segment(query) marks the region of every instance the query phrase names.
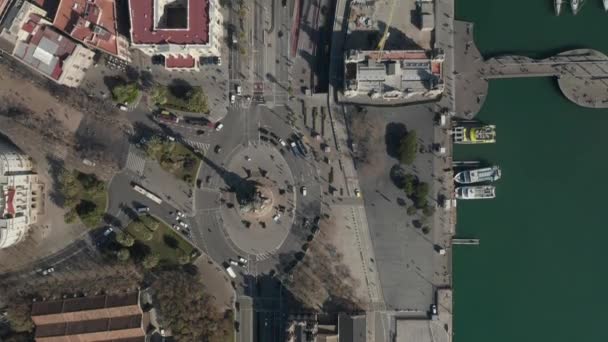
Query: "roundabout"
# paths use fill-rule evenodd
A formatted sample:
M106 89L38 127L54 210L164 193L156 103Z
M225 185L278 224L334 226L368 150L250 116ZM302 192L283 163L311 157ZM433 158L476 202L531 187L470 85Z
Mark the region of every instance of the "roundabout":
M253 255L261 255L276 251L281 245L289 233L293 222L295 207L295 195L292 190L294 180L292 173L286 161L278 151L270 146L264 145L241 147L227 163L227 174L224 179L228 187L227 191L222 192L220 201L224 204L220 210L225 229L229 237L235 245L245 253Z

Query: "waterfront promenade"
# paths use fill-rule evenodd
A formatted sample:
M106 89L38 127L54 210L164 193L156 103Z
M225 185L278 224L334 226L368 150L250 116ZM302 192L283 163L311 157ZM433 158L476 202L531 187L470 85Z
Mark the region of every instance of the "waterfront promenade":
M589 49L581 49L566 51L544 59L534 59L522 56L499 56L486 60L482 57L473 40L473 23L461 21L454 21L454 45L455 69L452 74L447 76L453 78L456 84L455 90L455 115L470 119L474 117L479 111L483 104L488 91L488 81L494 79L524 77L556 77L558 85L564 96L579 106L594 108L608 108L608 57L600 52Z

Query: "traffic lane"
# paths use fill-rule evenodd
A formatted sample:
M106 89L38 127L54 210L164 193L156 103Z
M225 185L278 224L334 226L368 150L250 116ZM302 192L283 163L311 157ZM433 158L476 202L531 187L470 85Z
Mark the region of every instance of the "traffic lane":
M136 176L132 175L128 172L121 172L114 177L109 187L109 203L107 212L108 214L107 223L117 227L124 228L139 215L136 208L146 207L150 210L146 212L160 219L169 225L173 225L177 210L168 203L164 201L159 204L133 190L133 184L138 184Z

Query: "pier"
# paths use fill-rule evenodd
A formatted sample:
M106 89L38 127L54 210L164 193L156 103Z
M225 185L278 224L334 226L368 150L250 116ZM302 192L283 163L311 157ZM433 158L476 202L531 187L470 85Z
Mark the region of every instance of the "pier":
M474 245L476 246L480 244L480 240L475 238L470 238L468 239L464 238L456 238L452 239L452 244L455 245Z
M453 79L454 105L455 114L463 118L471 119L478 113L484 102L488 91L488 81L494 79L533 77L555 77L559 87L565 97L580 106L592 108L608 108L608 56L598 51L590 49L579 49L566 51L544 59L534 59L523 56L511 55L499 56L485 60L476 47L473 38L473 24L461 21L454 21L454 49L455 67L452 75L445 75L449 79Z

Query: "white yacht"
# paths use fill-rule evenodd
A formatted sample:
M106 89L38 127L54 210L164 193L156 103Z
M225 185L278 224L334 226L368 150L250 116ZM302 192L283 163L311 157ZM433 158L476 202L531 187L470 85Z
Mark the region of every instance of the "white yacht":
M490 185L483 185L479 186L467 186L459 187L455 189L455 195L456 199L490 199L495 198L495 187Z
M608 0L603 0L603 6L606 12L607 10L608 12Z
M554 0L554 4L555 12L556 16L559 16L561 12L561 8L563 1L564 0ZM607 1L608 1L608 0L604 0Z
M456 183L465 184L469 184L485 182L493 182L498 180L501 176L501 169L497 166L488 167L468 170L466 170L459 172L455 175L454 179Z
M571 0L570 5L571 5L571 9L573 14L576 15L580 9L582 5L582 0Z

